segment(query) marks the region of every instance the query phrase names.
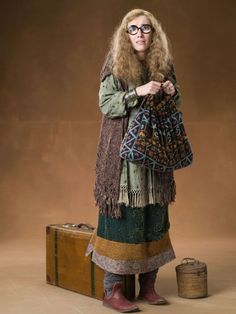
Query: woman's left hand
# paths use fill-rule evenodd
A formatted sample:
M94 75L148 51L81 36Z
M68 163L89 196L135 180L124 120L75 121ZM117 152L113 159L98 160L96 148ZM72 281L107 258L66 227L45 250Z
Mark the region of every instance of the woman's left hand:
M170 80L168 80L163 83L162 84L163 89L166 94L173 96L175 93L175 88L173 84Z

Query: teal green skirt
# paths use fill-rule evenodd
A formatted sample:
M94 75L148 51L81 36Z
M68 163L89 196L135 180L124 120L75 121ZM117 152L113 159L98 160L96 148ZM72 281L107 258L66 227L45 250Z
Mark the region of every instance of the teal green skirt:
M133 208L123 205L121 209L122 211L122 218L117 219L99 214L98 227L91 240L86 254L92 253L92 260L100 267L107 271L119 274L131 274L148 272L158 268L174 259L175 255L171 243L169 236L169 231L170 225L168 213L168 206L162 206L158 204L151 204L141 208Z
M133 208L124 206L123 205L121 209L122 213L122 218L116 219L99 214L99 219L97 233L98 236L107 240L125 243L143 243L161 239L165 235L168 230L170 226L168 214L168 206L163 206L163 207L158 204L154 205L150 204L142 208Z

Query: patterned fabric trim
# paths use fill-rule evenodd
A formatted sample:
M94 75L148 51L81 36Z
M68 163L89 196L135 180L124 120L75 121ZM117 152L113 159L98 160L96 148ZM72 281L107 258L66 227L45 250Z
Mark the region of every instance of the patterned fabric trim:
M91 244L90 248L93 252L92 261L96 264L101 268L109 272L118 274L122 275L129 274L137 274L142 273L149 272L154 270L175 259L176 257L172 247L158 255L142 260L114 260L105 256L103 256L94 251Z
M109 258L113 260L131 260L129 261L138 260L143 260L160 254L163 252L167 251L172 248L172 245L169 237L169 233L167 232L162 239L157 240L153 241L136 244L125 243L107 240L98 236L94 234L90 242L99 256L103 256ZM91 253L91 248L86 251Z

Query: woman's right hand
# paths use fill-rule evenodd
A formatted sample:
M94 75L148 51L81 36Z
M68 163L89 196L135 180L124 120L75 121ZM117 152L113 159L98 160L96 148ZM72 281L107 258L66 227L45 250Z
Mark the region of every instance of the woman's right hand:
M147 84L136 87L136 92L138 96L145 96L149 94L155 95L162 87L162 83L155 81L151 81L147 83Z

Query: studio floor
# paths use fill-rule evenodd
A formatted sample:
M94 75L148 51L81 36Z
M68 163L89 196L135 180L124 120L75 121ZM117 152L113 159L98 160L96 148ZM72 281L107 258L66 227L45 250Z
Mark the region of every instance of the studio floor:
M176 259L160 269L156 285L157 291L168 299L170 305L160 306L156 306L144 304L140 301L137 302L143 313L184 314L219 314L236 314L236 241L232 238L219 239L215 238L183 239L171 239L176 253ZM0 313L9 314L66 314L117 313L114 311L102 306L101 301L45 283L45 239L40 240L39 239L28 239L6 240L2 239L0 245ZM177 292L177 288L175 266L179 264L184 257L193 257L207 263L208 271L208 285L209 297L200 299L186 299L178 297Z

